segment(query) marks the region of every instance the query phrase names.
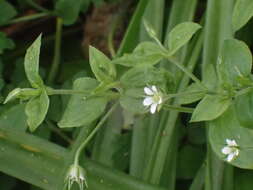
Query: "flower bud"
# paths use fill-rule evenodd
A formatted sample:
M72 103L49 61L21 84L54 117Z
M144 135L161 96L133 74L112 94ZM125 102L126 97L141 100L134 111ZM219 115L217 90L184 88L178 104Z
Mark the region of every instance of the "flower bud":
M79 185L80 190L83 190L85 184L85 187L88 187L86 179L87 179L85 170L79 165L75 164L74 164L70 166L70 169L69 169L65 180L68 190L70 190L73 184L76 183Z

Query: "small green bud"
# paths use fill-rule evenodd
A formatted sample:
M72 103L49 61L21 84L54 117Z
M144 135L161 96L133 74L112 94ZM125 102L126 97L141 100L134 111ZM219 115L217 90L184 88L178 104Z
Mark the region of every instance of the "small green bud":
M4 102L5 105L8 102L17 98L23 99L24 100L29 99L34 96L38 96L40 94L41 90L37 89L29 88L20 89L22 88L16 88L10 92Z

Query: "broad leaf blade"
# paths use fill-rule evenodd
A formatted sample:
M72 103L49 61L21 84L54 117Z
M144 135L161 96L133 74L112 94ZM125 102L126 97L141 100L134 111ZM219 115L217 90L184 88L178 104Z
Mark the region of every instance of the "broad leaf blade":
M233 11L232 22L234 32L235 31L239 30L241 28L252 18L253 14L253 1L251 0L237 0Z
M91 46L90 46L89 50L89 54L90 64L92 70L98 81L103 82L111 82L116 76L116 71L114 65L112 64L110 59L100 51L95 48Z
M0 25L5 23L12 18L16 16L17 12L13 6L5 0L1 0L0 3L1 10L0 13Z
M162 52L163 54L163 49L162 51L161 47L154 43L150 42L142 42L136 47L132 54L126 54L119 58L113 61L113 64L117 64L129 67L147 65L152 65L150 66L157 64L163 57Z
M27 122L29 127L32 132L36 130L38 126L42 123L46 116L48 110L49 104L49 99L47 94L45 90L42 90L41 95L30 99L26 106L25 110L27 117Z
M199 24L191 22L186 22L179 24L173 28L171 32L169 33L168 40L169 55L173 55L176 52L189 41L192 37L201 27Z
M31 84L32 87L37 88L43 86L43 82L40 76L39 75L39 59L40 55L41 39L41 35L39 35L39 36L27 50L25 57L24 66L25 64L25 71L28 79Z
M63 23L66 25L70 25L74 23L77 19L80 11L81 10L82 0L58 0L56 3L55 8L58 15L63 19Z
M107 102L107 98L105 97L84 97L88 95L86 94L76 94L71 97L61 120L58 124L61 128L74 127L78 127L89 124L99 117L103 112L106 106ZM80 90L87 91L91 92L93 90L98 86L98 82L94 79L90 78L78 78L74 83L73 89L76 90Z
M235 103L235 110L237 118L241 126L251 128L252 130L253 126L253 93L252 91L250 92L242 95L236 98Z
M206 95L199 103L195 109L193 113L191 118L191 122L205 121L212 120L217 118L224 113L229 106L231 102L232 101L228 98L226 98L216 95Z
M226 160L226 155L224 155L221 151L224 146L226 146L226 139L230 139L235 140L238 145L240 150L239 155L235 159L230 162L233 165L237 167L248 169L253 169L253 151L252 147L253 135L253 131L249 129L242 127L239 123L236 117L234 108L232 105L221 117L213 121L209 122L209 139L211 143L211 145L214 151L219 157L221 159Z
M230 40L225 40L223 46L221 55L221 59L218 65L219 79L220 77L221 81L227 83L237 85L239 79L247 77L250 75L252 66L252 57L251 52L248 47L244 42L234 39L228 39Z

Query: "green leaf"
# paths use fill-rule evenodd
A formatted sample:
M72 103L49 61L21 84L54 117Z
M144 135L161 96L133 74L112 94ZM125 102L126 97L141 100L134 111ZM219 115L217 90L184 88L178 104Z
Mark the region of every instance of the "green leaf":
M145 65L154 65L158 63L163 57L163 51L160 46L154 43L150 42L142 42L136 47L132 54L125 54L121 57L113 61L113 64L117 64L129 67Z
M0 54L1 54L3 53L5 49L12 49L16 46L15 45L12 39L6 38L8 37L4 34L6 33L0 32Z
M82 4L82 0L58 0L56 3L55 8L58 16L59 16L63 19L63 23L66 25L70 25L74 23L77 19L79 15L79 13L81 9Z
M226 139L228 139L235 140L238 145L240 150L239 155L235 159L230 162L233 165L237 167L248 169L253 169L253 149L252 145L253 139L253 130L248 129L241 126L236 117L235 110L233 106L231 106L222 116L215 120L208 123L209 125L209 140L214 151L219 157L221 159L225 161L226 159L226 155L224 155L221 151L224 146L226 146Z
M20 131L24 132L25 131L27 127L25 111L25 104L18 104L11 107L7 109L4 109L0 116L0 125L4 127L5 128L11 129L16 131Z
M233 13L232 20L233 30L236 31L243 27L251 18L253 15L253 1L251 0L237 0L234 8Z
M143 88L132 88L130 89L126 89L120 98L120 105L125 109L130 112L134 114L142 114L148 111L148 110L143 104L144 96L144 92Z
M252 57L251 52L248 47L244 42L234 39L228 39L230 40L225 40L222 49L220 62L218 63L218 67L219 77L221 81L227 83L235 85L237 84L239 79L250 76L252 65Z
M39 61L40 55L41 39L41 35L39 35L39 36L27 50L25 57L24 66L25 64L25 71L28 79L31 84L32 87L37 88L41 87L43 86L43 82L40 76L39 75Z
M99 117L104 111L107 103L107 98L105 97L97 97L95 96L85 97L85 94L75 94L77 95L72 95L70 99L66 109L63 115L61 120L58 124L61 128L72 127L78 127L89 124ZM95 79L89 78L80 78L76 80L75 80L73 88L75 90L79 90L88 91L92 92L98 85L99 84Z
M185 93L189 93L189 95L184 95L186 96L179 97L179 104L189 104L197 101L201 99L205 96L205 92L203 92L203 89L199 87L199 85L195 83L193 83L187 87L184 92Z
M110 59L100 51L95 48L91 46L90 45L89 51L89 55L90 65L92 70L98 81L103 82L112 82L116 77L116 71L114 65L112 64Z
M0 13L0 25L5 23L12 18L16 16L17 12L13 6L11 4L4 0L1 0L0 3L1 10Z
M42 123L46 116L48 110L49 104L49 99L47 94L45 90L42 90L41 94L40 95L30 99L26 106L25 110L27 117L27 121L30 131L34 132L41 123Z
M231 102L231 99L229 98L225 98L218 95L206 95L198 104L193 113L191 118L191 122L207 121L212 120L217 118L225 112L229 106Z
M235 105L236 114L238 121L239 121L241 126L251 128L253 128L253 95L253 91L250 92L246 94L241 95L237 97L236 96Z
M191 22L183 22L174 27L169 34L168 39L168 41L169 55L173 55L176 52L189 41L192 37L201 27L199 24Z
M139 66L132 68L125 73L121 78L120 80L123 86L123 87L127 88L134 87L143 87L143 88L148 85L156 85L161 86L165 84L167 80L166 80L168 76L166 72L163 70L161 70L151 66Z

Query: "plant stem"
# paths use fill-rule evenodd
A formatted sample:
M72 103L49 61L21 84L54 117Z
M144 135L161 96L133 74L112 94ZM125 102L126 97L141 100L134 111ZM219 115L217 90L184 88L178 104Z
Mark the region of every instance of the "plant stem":
M192 108L183 107L179 106L171 105L165 105L167 104L163 105L163 107L168 108L166 109L171 110L187 113L193 113L194 109Z
M57 73L59 69L60 59L61 44L62 32L62 23L63 23L62 19L58 17L56 22L56 29L55 42L54 53L54 57L52 65L49 73L48 78L47 80L49 84L53 83L55 79Z
M26 0L27 4L28 4L34 8L38 10L44 12L48 12L46 13L50 12L50 11L42 7L36 3L32 0Z
M20 17L9 21L8 22L1 25L2 26L4 26L17 23L22 22L30 21L33 20L44 17L53 15L50 13L38 13L36 14L35 14L27 16Z
M89 135L83 142L79 147L76 152L75 154L74 163L75 164L79 164L79 160L80 154L81 152L94 136L103 125L107 119L113 112L117 106L118 104L119 103L115 103L110 109L99 122L93 130Z
M63 89L55 89L47 88L47 94L50 95L66 95L81 94L86 94L86 95L90 93L90 91L79 90Z

